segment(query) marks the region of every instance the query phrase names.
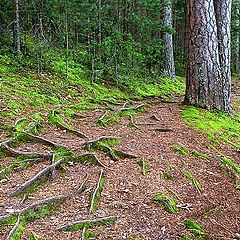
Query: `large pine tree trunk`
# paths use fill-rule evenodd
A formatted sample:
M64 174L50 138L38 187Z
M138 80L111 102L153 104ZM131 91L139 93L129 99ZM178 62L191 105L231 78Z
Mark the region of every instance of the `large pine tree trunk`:
M223 88L224 100L225 108L224 106L225 111L229 112L232 110L230 109L229 109L231 105L231 68L230 70L231 62L231 31L230 33L231 25L231 9L232 1L230 0L215 0L215 9L216 13L217 23L219 50L219 58L221 70L223 84Z
M185 99L185 103L195 105L209 109L216 109L228 112L229 114L231 109L227 93L225 93L225 84L222 78L222 73L220 65L219 50L217 32L217 24L216 20L213 0L189 0L188 5L188 45L187 80L187 85Z
M171 78L175 78L175 66L174 61L173 42L173 34L170 32L169 32L172 28L173 27L172 12L172 1L170 0L164 0L164 25L167 30L164 37L165 47L165 75Z

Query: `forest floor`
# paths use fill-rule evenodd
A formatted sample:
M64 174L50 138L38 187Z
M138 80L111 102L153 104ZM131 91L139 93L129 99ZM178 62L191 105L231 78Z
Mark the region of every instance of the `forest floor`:
M9 219L2 217L3 225L0 231L0 239L20 239L16 237L22 235L22 239L62 239L94 239L88 236L92 232L98 233L96 239L108 240L113 239L166 239L239 239L240 229L240 193L238 189L240 156L237 150L225 142L213 143L206 133L188 125L182 115L184 108L181 104L181 99L177 98L171 102L163 101L159 98L152 98L138 102L121 102L107 109L102 105L90 111L80 111L71 118L63 117L59 118L57 111L52 113L54 121L44 118L44 127L40 134L41 138L8 143L1 146L7 154L1 161L2 166L9 166L7 175L1 179L0 194L0 216L8 215ZM34 206L29 208L32 216L26 216L27 211L19 211L41 200L60 195L64 195L62 204L60 204L49 213L47 207L44 212ZM24 135L26 139L26 124L24 119L16 123L14 130L17 137ZM44 175L33 178L42 170L62 158L66 157L65 161L57 165ZM99 219L95 222L84 222L58 230L64 225L76 221ZM9 130L1 130L1 140L10 138ZM34 156L33 152L42 153L49 155L44 157ZM25 189L23 184L30 179L35 179ZM32 161L32 157L42 160L36 162ZM144 111L131 112L143 107ZM18 188L17 196L11 194ZM156 200L156 194L163 194ZM85 153L91 154L90 158L86 157ZM119 144L114 137L121 139ZM18 158L25 152L24 158ZM17 160L12 156L18 156ZM44 139L52 142L42 141ZM60 157L56 157L59 152Z

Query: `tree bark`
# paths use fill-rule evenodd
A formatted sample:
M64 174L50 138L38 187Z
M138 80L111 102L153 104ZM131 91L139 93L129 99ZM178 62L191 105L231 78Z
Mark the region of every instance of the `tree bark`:
M173 41L173 34L169 31L171 31L173 27L172 12L172 1L170 0L164 0L164 25L166 29L166 32L164 36L165 48L165 75L171 78L175 78L175 67L174 60Z
M19 0L15 0L15 48L18 53L22 52L21 51L21 47L20 34L21 34L20 29L20 23L19 8Z
M240 0L234 0L233 3L233 15L232 30L233 34L232 35L232 55L233 71L239 75L240 75L239 51L240 49L240 29L239 31L240 25L240 19L239 21L240 13Z
M230 94L227 90L227 86L226 79L222 77L222 69L220 64L223 62L222 55L220 61L220 56L218 40L217 31L217 24L214 7L214 0L189 0L188 5L188 48L187 71L187 85L185 97L185 103L198 106L209 109L216 109L231 113L231 106L229 99Z
M219 58L222 77L223 85L224 102L225 106L224 108L226 112L231 112L230 105L231 107L231 31L230 33L231 25L231 12L232 0L215 0L215 7L217 23L218 36Z

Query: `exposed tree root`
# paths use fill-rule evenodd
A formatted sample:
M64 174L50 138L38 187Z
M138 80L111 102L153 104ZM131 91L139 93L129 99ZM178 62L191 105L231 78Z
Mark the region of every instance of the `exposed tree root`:
M17 223L16 221L16 223L12 230L11 230L9 234L6 238L6 240L11 240L11 239L14 235L18 229L22 216L20 212L18 215Z
M150 129L157 132L173 132L173 129L167 128L156 128L154 129Z
M13 143L13 139L9 139L11 140L3 141L5 142L0 143L0 147L1 147L8 152L11 156L15 157L20 156L22 156L30 158L50 158L54 155L52 154L40 153L35 152L31 152L19 151L12 148L11 145Z
M124 158L134 159L139 158L139 156L125 152L121 150L113 149L115 154L121 158L125 159Z
M83 147L88 150L94 149L98 148L99 144L111 145L115 145L119 144L120 140L119 138L110 136L102 136L94 140L88 141L83 144Z
M34 135L28 132L24 132L26 131L22 132L27 135L29 137L34 141L44 144L54 147L58 148L59 147L65 147L62 145L60 145L54 142L52 142L52 141L42 137Z
M76 221L63 226L58 228L57 230L60 231L76 231L81 230L85 228L91 228L99 226L108 225L106 224L111 224L118 220L120 218L117 216L107 216L109 217L98 218L100 219L86 220Z
M67 198L67 197L63 195L58 195L60 196L56 196L41 200L38 201L22 209L14 211L13 213L1 216L0 217L0 222L2 222L6 220L12 216L17 214L22 216L24 214L30 210L32 210L36 209L36 208L44 205L57 204L64 202Z
M29 159L23 160L19 162L14 162L10 164L5 168L0 171L0 179L4 177L7 174L13 170L11 169L14 169L18 167L16 166L22 164L26 163L30 164L31 163L38 163L46 160L43 159L45 158L37 158L33 159Z
M150 118L153 120L158 121L160 121L160 118L158 116L154 115L153 114Z
M81 193L85 191L86 187L86 183L88 179L88 175L87 175L79 187L78 186L77 193Z
M62 164L65 160L65 158L63 158L45 168L39 172L32 178L27 181L21 185L11 193L11 196L15 196L23 192L32 185L36 183L38 181L44 176L45 176L53 171Z
M144 107L145 105L146 104L141 104L139 105L138 105L130 107L125 107L125 106L121 108L118 108L114 109L115 111L120 112L132 110L138 110Z
M90 209L90 213L91 213L95 212L100 199L100 196L104 186L105 180L104 173L103 175L103 170L101 170L97 185L93 193L91 198Z
M69 131L69 132L74 134L79 137L87 140L89 139L86 135L77 130L67 126L59 122L57 122L56 125L60 128L64 130Z
M106 167L96 155L91 153L85 153L87 154L83 154L77 157L77 161L86 162L91 162L96 164L102 167L106 168Z
M108 116L109 111L106 111L97 121L97 122L100 126L105 127L110 124L116 121L121 117L123 116L124 112L131 111L131 110L136 111L140 109L146 105L144 104L142 104L130 107L126 107L127 103L128 102L124 103L123 107L119 108L110 108L111 112L112 111Z

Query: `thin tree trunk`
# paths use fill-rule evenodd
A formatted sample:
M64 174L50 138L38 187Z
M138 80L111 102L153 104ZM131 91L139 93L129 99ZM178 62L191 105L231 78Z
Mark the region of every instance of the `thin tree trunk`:
M164 36L165 48L165 75L171 78L175 78L175 66L174 61L173 42L173 34L170 32L173 27L172 12L172 1L170 0L165 0L164 3L165 7L164 8L164 25L167 31Z
M219 55L219 50L217 34L217 26L213 0L208 0L204 1L200 0L189 0L188 5L188 49L187 72L187 85L185 99L185 103L195 105L209 109L218 109L230 113L231 106L229 100L229 94L226 93L226 86L222 79Z
M20 23L19 8L19 0L15 0L15 48L18 53L22 52L21 51L21 46L20 33L21 35L20 28Z
M232 0L215 0L215 7L217 23L218 37L219 57L221 72L222 76L223 86L224 101L225 107L224 106L225 111L229 112L232 110L228 108L231 106L231 71L230 67L231 63L231 31L230 33L231 25L231 10Z
M233 3L233 9L234 7L233 15L234 19L233 17L233 39L232 44L233 42L232 50L232 54L233 68L234 72L240 75L240 65L239 60L240 60L239 56L240 44L240 19L239 21L240 13L240 0L234 0Z

